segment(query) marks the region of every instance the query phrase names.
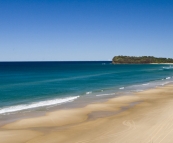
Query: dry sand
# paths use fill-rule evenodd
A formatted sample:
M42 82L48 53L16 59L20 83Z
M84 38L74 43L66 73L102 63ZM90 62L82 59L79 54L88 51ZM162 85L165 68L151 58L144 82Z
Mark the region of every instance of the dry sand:
M86 107L67 110L61 110L54 112L49 112L46 116L24 119L5 125L0 128L0 143L173 143L173 85L167 85L167 86L149 90L137 93L131 96L123 96L111 99L108 101L103 103L86 105Z

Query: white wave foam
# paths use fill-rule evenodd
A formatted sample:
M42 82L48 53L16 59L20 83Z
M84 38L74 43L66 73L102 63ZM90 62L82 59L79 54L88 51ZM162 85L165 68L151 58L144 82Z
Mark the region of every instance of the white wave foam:
M173 66L168 66L170 67L163 67L163 69L173 69Z
M167 77L166 79L171 79L171 77Z
M163 86L169 83L170 82L165 82L167 83L162 83L161 86Z
M86 92L87 95L92 93L92 91L88 92Z
M124 89L124 87L120 87L122 88L118 88L120 89Z
M103 96L110 95L114 95L116 93L112 93L108 94L100 94L95 96Z
M147 84L141 84L144 85L149 85L149 83L145 83Z
M29 109L34 108L46 106L60 104L67 102L71 102L80 97L81 96L77 96L73 97L69 97L60 99L56 99L44 101L37 102L29 104L18 105L16 106L12 106L4 108L1 108L0 110L0 114L8 113L18 111Z

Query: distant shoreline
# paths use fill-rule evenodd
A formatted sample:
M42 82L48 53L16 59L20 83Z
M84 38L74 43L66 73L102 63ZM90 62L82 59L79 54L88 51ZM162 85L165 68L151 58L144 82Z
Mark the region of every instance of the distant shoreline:
M157 64L168 64L172 63L173 65L173 59L169 58L161 58L150 56L139 56L141 57L133 56L114 56L112 60L113 65L114 64L121 63L138 64L154 64L152 63Z

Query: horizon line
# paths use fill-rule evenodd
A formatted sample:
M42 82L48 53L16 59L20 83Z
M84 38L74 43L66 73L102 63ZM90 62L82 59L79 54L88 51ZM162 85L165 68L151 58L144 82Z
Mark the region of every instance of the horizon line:
M53 61L49 60L51 61L0 61L1 62L110 62L113 60L93 60L89 61L89 60L75 61Z

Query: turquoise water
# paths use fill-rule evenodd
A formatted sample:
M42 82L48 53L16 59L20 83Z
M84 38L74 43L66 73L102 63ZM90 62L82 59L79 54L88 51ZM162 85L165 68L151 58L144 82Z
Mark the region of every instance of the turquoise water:
M97 96L101 98L110 94L122 91L139 91L144 90L151 87L160 86L172 82L173 70L173 66L169 65L152 64L134 65L123 64L113 65L109 62L1 62L0 65L0 114L8 113L41 107L53 105L65 104L69 104L77 99L88 96L92 97Z

